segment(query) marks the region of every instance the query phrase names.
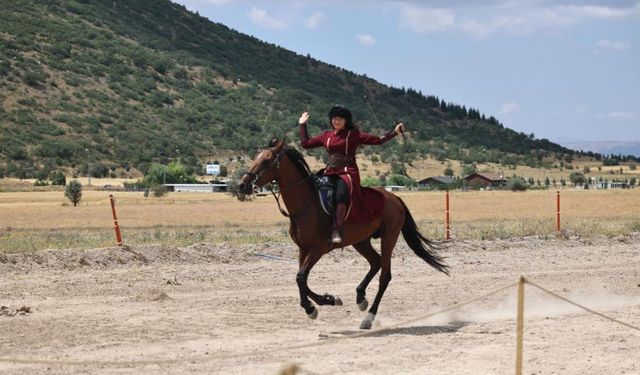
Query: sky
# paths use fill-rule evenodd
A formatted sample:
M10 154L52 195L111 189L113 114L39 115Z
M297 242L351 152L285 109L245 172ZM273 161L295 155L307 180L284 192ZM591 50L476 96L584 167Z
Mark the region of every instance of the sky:
M427 95L434 95L446 101L478 109L487 116L494 116L508 128L554 141L640 141L640 0L551 1L547 0L463 0L459 1L431 0L419 1L321 0L172 0L209 19L259 39L369 77L387 85L416 89Z

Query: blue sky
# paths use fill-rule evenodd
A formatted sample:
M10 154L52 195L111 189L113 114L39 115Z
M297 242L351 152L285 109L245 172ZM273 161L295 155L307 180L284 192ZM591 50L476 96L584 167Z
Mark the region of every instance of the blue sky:
M557 141L583 140L590 141L640 141L640 1L611 0L571 1L526 0L522 1L473 0L393 1L342 0L308 1L273 0L269 1L235 0L174 0L201 15L241 32L288 49L373 78L382 83L398 87L410 87L458 104L476 108L488 116L494 115L506 126L517 131Z

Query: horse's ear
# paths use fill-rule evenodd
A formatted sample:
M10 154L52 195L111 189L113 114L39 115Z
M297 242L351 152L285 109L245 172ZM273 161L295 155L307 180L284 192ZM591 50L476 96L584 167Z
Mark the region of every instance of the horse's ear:
M282 149L286 143L286 137L285 137L281 140L276 139L278 138L274 138L271 143L273 144L273 148L275 153L279 153Z

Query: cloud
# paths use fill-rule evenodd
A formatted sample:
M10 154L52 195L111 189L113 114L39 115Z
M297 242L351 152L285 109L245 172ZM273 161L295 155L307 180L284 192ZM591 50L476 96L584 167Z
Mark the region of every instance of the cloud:
M406 28L416 33L421 34L431 33L445 31L454 27L455 23L455 15L452 10L440 8L426 8L411 6L405 6L401 12L401 27Z
M507 115L518 112L520 111L521 107L520 105L514 102L510 102L505 104L499 109L498 113L502 115Z
M596 42L596 46L600 48L605 49L621 51L627 50L631 48L632 44L630 41L613 41L605 39L601 39Z
M279 30L283 30L287 29L287 25L282 21L270 15L264 10L257 7L253 7L249 13L249 17L251 21L260 26L266 28Z
M513 5L517 3L500 1L479 3L465 3L448 7L444 4L432 1L425 3L404 2L401 6L399 19L401 28L407 29L415 33L422 34L444 32L459 32L478 37L484 37L499 33L518 35L529 35L535 33L548 33L568 28L581 23L585 23L595 19L606 20L611 20L635 17L640 17L640 4L620 4L620 6L604 5L556 5L542 1L525 2L525 6ZM446 7L432 7L428 4L438 5Z
M602 118L606 118L622 120L626 120L633 119L639 116L638 115L638 114L633 112L617 111L613 111L615 112L603 113L599 113L595 116Z
M633 119L635 118L639 115L633 112L615 111L614 112L604 113L602 113L598 114L598 117L603 117L621 119Z
M373 46L376 42L375 38L368 34L360 34L355 37L355 38L357 42L363 46L368 47L369 47Z
M317 29L324 21L326 17L325 16L323 12L316 12L304 20L304 24L307 29Z

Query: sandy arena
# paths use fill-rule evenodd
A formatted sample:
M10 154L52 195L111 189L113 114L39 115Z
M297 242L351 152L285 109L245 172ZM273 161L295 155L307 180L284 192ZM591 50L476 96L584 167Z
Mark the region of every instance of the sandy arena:
M0 305L5 306L0 315L0 374L84 374L165 373L276 374L295 363L299 374L507 374L515 372L516 287L456 310L368 336L352 338L365 314L355 306L355 289L369 266L352 248L339 249L324 257L312 272L308 283L318 293L330 292L342 298L344 307L319 307L319 318L311 321L300 307L296 283L297 251L291 242L241 246L200 244L184 248L156 246L96 249L81 251L52 250L29 254L0 254ZM626 237L564 240L531 238L499 241L454 241L442 252L451 268L450 278L434 270L412 253L401 239L392 264L393 278L381 304L374 328L388 327L457 304L516 282L520 275L588 307L635 326L640 326L640 232ZM578 309L526 285L524 374L640 374L640 332ZM366 292L370 302L377 291L377 276Z

